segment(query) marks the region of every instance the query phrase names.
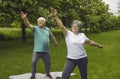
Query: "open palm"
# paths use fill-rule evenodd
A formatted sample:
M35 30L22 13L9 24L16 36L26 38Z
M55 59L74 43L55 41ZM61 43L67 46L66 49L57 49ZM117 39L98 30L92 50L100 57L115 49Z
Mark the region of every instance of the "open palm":
M22 19L26 18L27 14L28 13L21 12L20 15Z

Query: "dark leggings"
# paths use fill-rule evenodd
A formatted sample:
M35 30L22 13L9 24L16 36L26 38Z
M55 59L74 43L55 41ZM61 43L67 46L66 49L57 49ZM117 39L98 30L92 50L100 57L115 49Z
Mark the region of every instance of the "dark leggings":
M34 75L35 77L36 71L36 67L38 59L41 58L43 61L45 66L46 72L46 74L49 74L50 72L50 54L49 53L39 52L36 53L36 52L33 53L32 62L32 72L31 72L33 77Z
M87 65L88 61L87 57L86 57L79 59L76 60L72 59L68 59L67 57L67 60L62 74L62 79L69 79L70 75L76 66L78 66L80 72L81 78L82 79L87 79Z

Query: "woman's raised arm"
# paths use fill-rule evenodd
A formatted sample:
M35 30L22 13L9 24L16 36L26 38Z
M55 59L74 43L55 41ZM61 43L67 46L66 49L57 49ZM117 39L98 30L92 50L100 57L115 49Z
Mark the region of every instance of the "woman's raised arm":
M58 16L58 14L56 10L57 9L51 8L51 13L58 25L63 32L63 33L65 37L67 33L67 29L63 24L61 20Z

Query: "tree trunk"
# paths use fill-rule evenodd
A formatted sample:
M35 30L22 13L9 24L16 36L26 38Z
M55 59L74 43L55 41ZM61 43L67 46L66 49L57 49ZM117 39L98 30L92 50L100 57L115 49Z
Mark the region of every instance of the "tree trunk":
M87 33L87 24L85 22L85 25L84 30L85 28L84 32Z
M22 21L22 41L25 42L26 42L26 27L24 23Z

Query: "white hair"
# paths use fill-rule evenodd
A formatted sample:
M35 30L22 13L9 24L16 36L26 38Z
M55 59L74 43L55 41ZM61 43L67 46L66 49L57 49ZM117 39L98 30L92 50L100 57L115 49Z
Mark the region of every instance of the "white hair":
M46 21L44 17L39 17L37 20L37 21L42 20L45 22Z

